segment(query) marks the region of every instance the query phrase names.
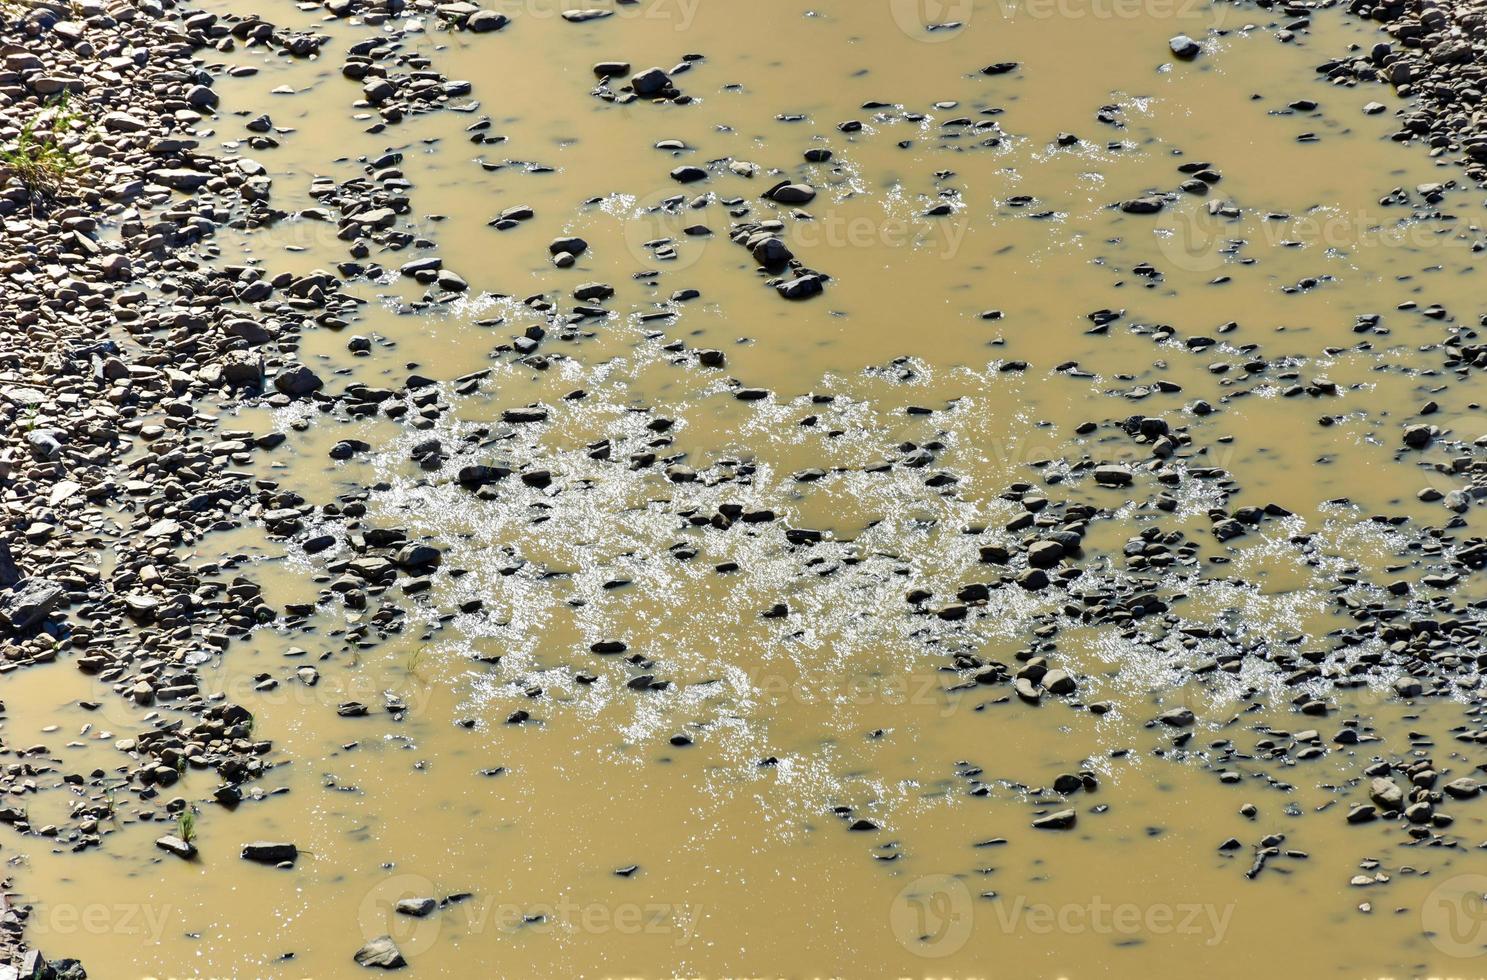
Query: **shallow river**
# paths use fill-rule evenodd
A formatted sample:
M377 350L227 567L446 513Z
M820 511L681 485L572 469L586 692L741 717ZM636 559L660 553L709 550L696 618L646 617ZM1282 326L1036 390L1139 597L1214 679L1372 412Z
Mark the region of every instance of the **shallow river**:
M345 288L366 301L357 323L305 336L300 355L336 388L436 378L445 410L423 423L249 404L221 426L291 434L254 472L319 504L365 490L366 527L398 527L445 550L430 593L381 595L364 611L328 598L346 544L312 557L296 543L235 533L198 544L261 583L270 606L319 605L230 649L210 680L250 711L277 764L233 812L211 804L212 774L189 772L168 792L199 804L195 862L153 848L163 829L122 800L104 848L75 856L35 838L5 841L43 949L78 956L98 977L362 977L351 956L368 938L391 933L418 977L931 977L1386 976L1487 974L1481 907L1458 899L1486 869L1487 802L1453 808L1460 847L1416 847L1390 823L1350 826L1342 816L1370 759L1416 750L1464 775L1484 760L1451 734L1481 724L1467 697L1406 704L1382 677L1328 694L1331 717L1303 716L1282 676L1261 663L1195 676L1204 641L1178 628L1221 626L1258 644L1308 649L1349 624L1337 587L1420 580L1429 562L1380 514L1443 523L1422 487L1454 488L1433 466L1448 455L1401 454L1399 430L1433 399L1436 425L1479 436L1479 392L1440 376L1442 326L1476 317L1480 191L1420 189L1458 174L1398 141L1393 91L1329 85L1315 65L1377 39L1365 22L1193 0L999 0L984 2L643 0L599 21L568 23L557 0L524 0L491 36L428 29L406 42L473 94L378 132L338 54L370 30L276 4L276 21L333 35L322 60L293 60L241 46L220 60L260 71L223 81L211 139L268 167L279 209L313 209L312 178L352 179L388 150L411 185L409 227L435 247L371 256L393 274ZM1085 574L1140 575L1181 596L1164 616L1081 623L1065 590L1000 589L939 616L960 589L1003 573L980 557L1048 503L1100 508L1083 541ZM118 768L115 740L155 721L60 663L11 678L5 741L46 747L70 767ZM1216 540L1208 510L1225 502L1214 480L1163 488L1138 465L1133 487L1099 486L1080 464L1149 461L1152 447L1117 424L1134 415L1166 418L1191 466L1226 469L1236 504L1284 508L1236 541ZM271 228L216 236L222 258L303 272L347 260L333 223L290 217ZM735 220L772 220L803 264L831 276L821 297L787 302L728 233ZM958 651L1012 664L1035 653L1079 679L1077 694L1032 704L948 666ZM409 456L428 438L481 443L481 459L552 476L477 495ZM596 61L665 67L690 104L614 103L594 95ZM453 302L432 302L399 265L435 253L471 287ZM1128 540L1155 526L1194 544L1184 561L1128 564ZM294 840L304 853L291 871L239 861L246 840ZM1207 172L1217 182L1144 215L1114 206ZM562 318L589 282L613 285L604 316ZM782 179L814 186L816 199L792 208L760 197ZM589 242L573 269L555 268L547 243L569 235ZM243 123L267 111L279 147L252 151ZM1181 705L1198 716L1189 741L1152 719ZM1267 747L1312 741L1327 752L1254 763ZM1249 879L1256 842L1283 834L1279 855ZM399 898L449 899L423 919L396 914ZM1388 743L1332 744L1344 718ZM1176 33L1201 39L1203 54L1181 62L1167 48ZM1072 830L1032 830L1033 819L1072 806ZM785 546L782 525L823 532L817 545ZM540 425L510 424L508 409L545 405ZM41 793L30 818L66 809L66 795ZM396 633L371 613L381 603L406 610ZM1060 775L1083 773L1095 789L1054 792ZM328 453L347 438L373 447L343 462ZM503 231L489 223L518 205L535 213ZM533 353L511 347L536 324L546 331ZM204 9L250 13L241 0L203 0ZM1458 603L1487 599L1479 580L1455 591ZM683 187L668 175L684 165L709 175Z

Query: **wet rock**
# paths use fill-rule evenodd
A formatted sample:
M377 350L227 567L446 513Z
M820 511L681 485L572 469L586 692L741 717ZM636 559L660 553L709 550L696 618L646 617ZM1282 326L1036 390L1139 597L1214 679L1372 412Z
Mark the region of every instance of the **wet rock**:
M549 246L550 255L557 256L564 253L573 256L580 256L588 250L589 245L584 239L577 237L565 237L552 240Z
M0 594L0 623L13 632L23 632L40 624L56 607L66 592L61 586L44 578L30 578L20 582L7 591Z
M1050 579L1046 572L1040 569L1029 569L1020 574L1016 580L1020 587L1031 592L1041 591L1050 585Z
M197 848L192 844L176 836L169 835L156 839L156 847L183 859L189 859L197 855Z
M465 23L466 29L473 33L487 33L501 30L510 23L509 17L495 11L480 10L470 16Z
M1119 204L1119 209L1124 213L1136 215L1154 214L1163 210L1166 204L1165 200L1158 196L1147 196L1123 201Z
M496 482L510 475L513 471L503 466L478 464L463 467L458 471L457 480L461 485L469 487L477 487Z
M372 106L379 106L393 99L398 90L396 85L389 79L385 77L376 77L367 80L363 83L362 90L363 99Z
M751 253L756 261L762 266L772 269L782 267L795 257L782 240L769 235L751 246Z
M1434 427L1429 425L1411 425L1404 430L1403 441L1406 446L1413 449L1422 449L1430 445L1435 436Z
M1188 727L1195 724L1196 718L1193 712L1185 707L1178 707L1167 711L1158 716L1158 721L1171 727Z
M175 190L186 192L193 192L207 184L213 178L210 173L186 169L164 169L156 171L151 175L152 179Z
M1392 684L1394 689L1401 697L1410 698L1417 697L1423 692L1423 686L1420 681L1412 677L1401 677Z
M576 288L573 294L575 299L582 301L603 301L613 297L616 292L612 286L602 283L586 283Z
M1094 479L1099 485L1107 487L1123 487L1131 485L1133 481L1133 475L1130 469L1122 465L1108 464L1096 467L1093 472Z
M396 554L393 560L395 564L402 568L409 569L428 569L436 567L442 563L442 554L438 549L431 546L420 544L409 544L402 547Z
M354 962L363 967L389 970L402 968L408 964L392 937L384 935L370 940L353 955Z
M1046 830L1065 830L1072 829L1077 821L1076 811L1068 809L1043 816L1034 820L1032 825L1035 829Z
M436 285L441 289L450 293L459 293L468 290L469 284L465 279L453 271L446 269L439 272L435 280Z
M1063 795L1068 795L1080 791L1084 785L1083 781L1079 776L1069 773L1064 773L1056 777L1053 784L1054 790Z
M1184 60L1190 60L1197 57L1202 49L1200 43L1186 35L1179 34L1169 39L1169 47L1173 55Z
M821 294L824 290L821 280L818 276L806 275L780 283L776 288L781 296L790 300L802 300L812 298Z
M1060 696L1072 694L1076 691L1077 685L1072 676L1062 669L1054 669L1048 671L1043 677L1041 681L1042 686L1051 693Z
M778 203L791 205L808 203L816 197L816 192L810 185L786 182L782 182L765 193L763 196Z
M1398 812L1404 807L1404 794L1398 785L1391 780L1383 777L1375 777L1370 784L1369 797L1381 810Z
M1055 541L1041 541L1030 546L1027 553L1027 558L1029 565L1035 568L1046 569L1055 567L1062 560L1064 553L1064 547Z
M256 388L261 386L264 373L264 364L262 356L250 351L233 351L227 355L220 368L221 376L226 383L234 387Z
M1404 816L1410 823L1420 824L1429 822L1434 813L1434 807L1430 802L1422 800L1405 807Z
M418 918L425 917L433 912L438 906L437 900L431 897L421 897L417 898L407 898L399 900L394 907L399 914Z
M659 67L651 67L633 75L630 80L630 85L635 94L642 97L649 97L661 94L672 87L672 81L669 75Z
M293 398L304 397L319 391L324 387L323 380L305 365L293 365L274 377L274 387L279 392Z
M258 863L275 865L296 862L298 855L298 849L294 843L257 841L241 845L241 859Z
M63 450L63 442L59 437L59 433L43 430L34 430L26 433L25 440L33 458L39 462L49 462L58 458Z
M1457 799L1468 799L1477 796L1482 788L1481 784L1469 777L1462 777L1443 785L1442 790L1448 795Z

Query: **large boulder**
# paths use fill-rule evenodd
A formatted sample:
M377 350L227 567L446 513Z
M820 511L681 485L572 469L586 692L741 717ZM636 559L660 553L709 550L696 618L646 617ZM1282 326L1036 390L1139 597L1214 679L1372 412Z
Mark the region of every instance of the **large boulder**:
M52 612L64 593L64 589L59 585L45 578L30 578L20 582L9 591L0 594L0 623L14 632L26 631L39 624Z

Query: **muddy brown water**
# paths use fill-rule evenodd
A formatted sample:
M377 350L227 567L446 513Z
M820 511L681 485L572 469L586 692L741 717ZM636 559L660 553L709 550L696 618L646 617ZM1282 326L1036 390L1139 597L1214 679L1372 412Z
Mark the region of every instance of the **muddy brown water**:
M957 691L902 601L912 585L946 593L977 577L977 526L1000 527L1019 510L998 494L1069 459L1139 457L1106 427L1081 438L1074 427L1212 402L1215 415L1186 417L1209 464L1229 469L1248 503L1278 502L1295 515L1232 549L1211 540L1203 495L1185 494L1166 522L1223 556L1178 612L1193 623L1242 621L1262 635L1318 638L1344 625L1328 592L1345 567L1380 573L1402 561L1372 513L1442 520L1416 493L1441 478L1398 452L1400 428L1432 397L1439 423L1473 439L1483 424L1469 384L1440 389L1432 302L1463 323L1476 316L1479 192L1451 192L1431 221L1380 198L1455 175L1395 141L1392 93L1326 86L1313 66L1375 36L1328 10L1288 43L1266 10L1192 3L930 4L845 0L748 5L651 0L586 25L561 20L559 3L528 0L498 36L429 32L413 40L447 76L472 80L477 111L420 116L373 135L335 58L295 63L248 49L222 56L259 74L221 81L217 141L242 140L243 111L290 129L279 148L250 154L273 172L278 207L311 208L310 177L361 174L356 158L401 150L418 229L473 287L465 300L432 312L408 312L422 291L406 279L347 287L369 302L351 329L306 336L301 357L339 385L492 372L435 430L486 421L531 401L561 406L541 441L563 494L516 487L492 503L422 474L407 459L416 434L386 420L294 424L303 410L242 409L224 427L292 431L288 445L255 461L258 474L319 502L374 483L369 521L438 540L465 577L440 580L397 637L359 644L356 611L326 605L308 632L266 628L230 651L209 679L250 710L279 763L235 813L203 804L194 863L155 851L161 827L123 799L103 849L75 856L22 837L4 843L44 951L81 957L95 977L337 978L363 975L350 956L367 938L391 932L419 976L872 976L1141 977L1174 969L1218 977L1487 974L1476 910L1451 890L1487 869L1472 851L1412 848L1384 825L1346 826L1342 791L1381 747L1368 742L1282 769L1216 762L1211 742L1256 743L1359 716L1400 752L1410 731L1434 738L1434 757L1464 773L1482 761L1450 740L1470 709L1449 699L1419 711L1373 688L1342 694L1332 719L1302 718L1272 679L1252 698L1235 683L1192 684L1150 645L1098 627L1061 631L1057 654L1084 678L1079 698L1113 702L1109 715L1007 701L1004 689ZM4 737L76 772L120 767L114 740L153 721L62 663L7 677ZM833 276L824 296L802 305L779 300L728 236L727 198L751 199L784 176L820 189L786 239L806 263ZM665 554L686 533L676 511L736 499L832 532L862 560L809 567L758 537L735 535L686 564ZM491 353L537 319L515 301L595 280L616 285L613 314L541 371ZM724 458L754 463L748 485L682 484L593 464L583 447L606 437L630 451L646 439L642 406L676 420L670 448L701 472ZM329 225L292 219L271 230L218 235L220 256L303 272L345 259ZM316 600L315 565L292 546L237 533L200 543L201 555L238 556L274 606ZM705 56L677 80L695 104L614 106L592 97L594 61L673 66L690 52ZM1004 592L972 628L981 650L1007 659L1058 599ZM1028 826L1058 774L1096 773L1073 832L1040 834ZM1153 216L1124 215L1110 204L1177 184L1187 161L1210 161L1222 182ZM861 471L899 443L939 440L956 492L929 489L918 470ZM1284 397L1275 371L1245 379L1246 344L1340 387L1336 398ZM623 636L674 688L641 694L625 689L628 667L587 647ZM240 862L238 846L255 839L295 841L305 853L291 872ZM1152 517L1130 508L1092 529L1087 551L1112 555ZM1181 703L1201 716L1185 759L1148 720ZM667 171L726 157L760 167L681 189ZM1297 852L1248 881L1249 845L1272 832ZM387 691L408 704L403 719L337 717L340 702L379 703ZM576 270L554 270L545 245L568 233L592 243ZM360 32L289 7L274 19L331 33L333 52ZM399 898L463 896L424 920L392 913ZM664 350L674 340L727 352L721 371ZM1166 40L1179 32L1206 40L1200 59L1175 63ZM1486 840L1482 805L1460 805L1456 834ZM342 464L326 456L341 438L365 439L378 451ZM506 141L474 147L462 129L484 115ZM647 210L677 194L715 198L672 217ZM56 790L30 798L33 825L69 804ZM506 233L486 222L519 203L537 217ZM206 800L210 774L188 772L172 794ZM1120 492L1069 487L1070 496L1113 507ZM1105 335L1087 332L1099 309L1126 311ZM678 259L659 263L644 242L676 238ZM727 379L770 391L762 402L736 400ZM926 31L925 5L964 27ZM370 357L346 352L351 333L375 338ZM1210 199L1243 209L1233 221L1207 215ZM880 826L854 833L833 806ZM207 0L206 9L251 13L240 0ZM836 152L827 165L802 162L813 145ZM1288 536L1306 530L1318 545L1304 556ZM1019 70L990 78L978 69L1005 59ZM922 216L951 189L952 215ZM294 680L303 664L320 668L317 687ZM1118 106L1119 128L1095 120L1101 106ZM474 597L484 612L439 618ZM758 614L788 597L788 621ZM1354 333L1369 312L1386 331ZM996 123L974 136L956 118ZM519 707L539 723L502 724Z

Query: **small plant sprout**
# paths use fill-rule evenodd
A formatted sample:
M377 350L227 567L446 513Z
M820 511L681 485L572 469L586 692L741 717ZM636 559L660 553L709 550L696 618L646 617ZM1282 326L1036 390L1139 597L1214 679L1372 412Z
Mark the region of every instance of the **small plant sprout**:
M55 194L65 180L80 168L80 161L62 144L62 140L78 117L69 108L65 96L26 122L15 139L0 149L0 172L6 172L15 177L33 194L50 197Z
M194 804L177 815L177 837L188 844L194 844L196 836L196 822L197 810Z

